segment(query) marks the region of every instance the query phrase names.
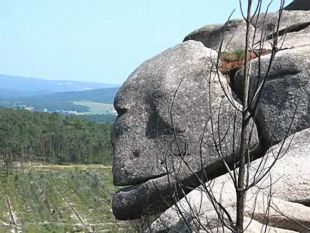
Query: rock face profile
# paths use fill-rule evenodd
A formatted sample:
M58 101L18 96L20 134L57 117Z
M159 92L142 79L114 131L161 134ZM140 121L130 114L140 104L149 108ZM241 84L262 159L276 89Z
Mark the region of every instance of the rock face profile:
M233 70L220 70L224 63L223 56L234 57L244 46L246 28L244 20L233 20L221 25L210 25L199 29L186 36L183 43L175 46L146 61L134 71L120 89L115 99L114 105L118 115L113 127L112 137L113 155L113 180L115 185L128 186L115 193L112 202L113 214L120 220L135 219L145 215L151 215L161 213L159 218L150 225L146 232L231 232L226 225L219 223L217 211L208 194L208 187L235 220L236 204L235 188L232 179L231 172L239 165L238 154L240 142L242 107L240 103L243 93L243 66L234 66ZM248 53L251 57L249 73L250 119L251 134L249 159L254 161L249 165L250 173L249 180L255 180L272 166L271 171L249 190L246 201L245 220L248 227L245 232L279 232L283 233L302 232L310 232L310 76L310 20L309 1L297 1L286 6L279 26L277 19L279 13L260 14L252 22L249 33L252 37L255 33L254 47ZM271 46L275 37L274 30L278 28L278 43L276 47ZM264 211L269 204L268 214ZM207 225L208 229L201 227Z
M153 203L153 197L157 200L161 192L168 194L175 191L174 184L179 183L193 185L198 182L193 173L199 172L202 168L207 168L215 176L221 173L222 159L218 154L214 145L214 140L221 140L223 145L223 157L232 161L234 157L234 139L241 129L240 120L240 112L236 111L232 104L239 105L231 96L229 100L230 92L226 78L214 70L217 59L217 52L203 46L200 42L188 41L166 51L142 64L128 79L120 89L115 99L115 107L119 115L114 124L112 142L114 151L113 164L113 176L115 185L137 185L128 189L122 190L115 194L113 201L113 210L116 217L123 219L133 218L142 213L147 206ZM143 199L146 192L147 200ZM255 137L252 144L255 145ZM216 130L217 135L213 135Z

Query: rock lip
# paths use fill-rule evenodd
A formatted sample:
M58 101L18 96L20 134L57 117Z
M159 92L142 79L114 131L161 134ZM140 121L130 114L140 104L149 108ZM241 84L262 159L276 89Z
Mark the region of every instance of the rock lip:
M216 52L203 46L201 42L189 41L167 50L142 64L139 68L134 71L120 89L115 99L114 107L118 112L118 117L114 123L112 135L113 157L113 180L116 185L137 185L115 193L113 200L113 211L115 216L120 219L136 218L151 206L156 207L161 203L178 201L172 198L176 188L185 185L189 188L198 186L197 174L202 179L206 179L206 174L211 177L216 177L224 170L223 159L227 160L230 165L236 160L234 154L236 142L234 140L241 130L240 114L233 106L240 107L231 96L229 85L225 77L214 70L217 54ZM221 154L219 154L215 142L221 140ZM167 195L171 197L168 201L158 197ZM253 145L257 145L258 139L254 136L252 141ZM254 135L256 135L256 129L253 125Z

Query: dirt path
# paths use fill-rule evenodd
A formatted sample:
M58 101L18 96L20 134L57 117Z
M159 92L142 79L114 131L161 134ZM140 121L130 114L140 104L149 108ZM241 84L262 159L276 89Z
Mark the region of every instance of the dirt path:
M109 222L105 223L90 223L86 224L92 229L87 228L88 232L97 232L95 229L100 230L98 232L106 232L104 231L110 232L115 227L115 223L113 222ZM24 223L25 226L30 225L42 226L46 225L63 226L69 226L84 227L81 223L77 223L73 224L74 223L56 222L51 222L45 221L47 222L28 222ZM119 224L118 229L118 230L123 229L125 229L125 224Z
M82 164L71 164L61 165L57 164L41 163L28 163L23 165L24 168L39 168L56 169L74 168L85 169L99 168L106 169L112 169L112 167L111 165L87 164L88 165ZM18 164L15 165L18 167Z
M6 196L6 204L7 206L9 219L11 231L9 232L14 233L22 233L21 228L21 227L18 223L17 216L16 218L16 213L14 211L10 200L7 194Z
M89 224L87 224L86 220L80 215L71 202L69 202L65 195L58 190L60 189L57 189L57 192L61 195L64 202L71 211L76 220L77 220L81 223L78 225L82 225L84 229L85 229L89 232L95 233L96 232L94 226Z

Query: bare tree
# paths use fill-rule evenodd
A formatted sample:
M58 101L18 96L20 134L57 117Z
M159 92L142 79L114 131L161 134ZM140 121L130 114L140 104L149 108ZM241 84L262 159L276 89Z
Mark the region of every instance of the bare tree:
M250 158L247 162L251 162L249 142L251 130L249 124L251 116L250 109L253 101L259 101L259 98L255 100L253 96L256 96L256 94L252 95L252 99L249 98L250 92L250 59L248 55L248 51L253 51L255 40L255 33L253 34L253 38L251 38L250 33L250 27L254 19L255 15L260 13L262 5L262 1L258 1L257 5L253 7L255 7L255 11L252 15L253 0L247 0L247 7L246 16L243 12L241 0L239 0L242 16L246 23L246 32L244 52L243 75L243 81L242 118L242 126L240 138L241 138L240 143L239 155L240 165L238 169L237 179L234 180L235 184L237 197L236 204L237 209L236 212L236 224L235 228L237 233L240 233L244 231L244 221L245 197L248 189L252 186L256 185L256 180L254 183L250 184L248 179L249 175L249 168L246 167L246 162L247 158ZM269 63L271 67L275 54L278 49L278 36L281 18L282 13L285 1L281 0L277 26L273 40L270 61ZM256 92L259 96L266 81L268 74L268 70L264 78L263 83L261 88L257 88ZM259 51L261 50L262 44L264 43L261 39ZM254 112L257 110L253 109L252 111ZM259 58L260 60L260 53Z

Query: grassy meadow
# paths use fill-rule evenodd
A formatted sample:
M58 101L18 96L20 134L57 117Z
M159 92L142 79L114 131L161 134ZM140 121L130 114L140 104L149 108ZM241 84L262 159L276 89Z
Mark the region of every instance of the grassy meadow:
M57 233L66 232L128 232L128 226L123 222L118 222L114 219L111 208L111 199L115 189L112 183L111 167L100 165L51 165L33 164L30 166L23 166L19 165L11 174L7 175L6 171L0 168L0 233L14 232L45 233L53 232Z
M74 101L73 103L76 105L84 106L88 108L89 108L88 112L82 113L85 114L111 114L113 109L113 105L112 104L108 104L99 102L89 101Z

